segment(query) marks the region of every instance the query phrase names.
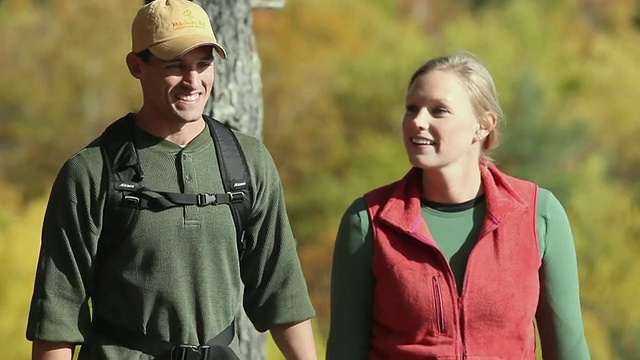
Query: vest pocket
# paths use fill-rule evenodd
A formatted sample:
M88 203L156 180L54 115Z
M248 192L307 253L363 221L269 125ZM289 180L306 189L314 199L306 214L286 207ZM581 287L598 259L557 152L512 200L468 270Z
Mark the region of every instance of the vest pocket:
M442 291L442 287L438 276L433 276L432 280L434 303L435 311L436 327L437 331L443 335L446 331L446 327L444 315L444 303Z

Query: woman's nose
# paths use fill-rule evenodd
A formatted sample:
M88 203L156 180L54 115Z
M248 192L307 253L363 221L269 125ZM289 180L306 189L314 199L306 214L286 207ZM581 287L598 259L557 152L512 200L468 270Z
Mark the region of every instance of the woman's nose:
M417 113L413 120L414 125L421 128L428 128L429 126L429 122L432 118L430 113L428 109L426 107L422 107L420 108L419 108Z

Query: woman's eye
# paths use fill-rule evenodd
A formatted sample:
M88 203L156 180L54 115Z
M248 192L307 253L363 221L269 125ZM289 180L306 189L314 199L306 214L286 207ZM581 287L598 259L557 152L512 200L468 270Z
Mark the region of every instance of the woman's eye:
M406 113L413 113L417 111L417 106L413 105L406 105L405 108Z
M447 113L447 110L445 108L441 107L436 107L438 108L435 108L430 112L434 115L443 115Z

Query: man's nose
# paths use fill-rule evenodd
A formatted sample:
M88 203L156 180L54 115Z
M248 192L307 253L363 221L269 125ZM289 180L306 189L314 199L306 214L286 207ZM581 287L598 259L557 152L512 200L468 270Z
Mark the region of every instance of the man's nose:
M187 85L188 85L192 88L196 88L198 84L199 78L199 73L195 70L187 70L183 77L183 82Z

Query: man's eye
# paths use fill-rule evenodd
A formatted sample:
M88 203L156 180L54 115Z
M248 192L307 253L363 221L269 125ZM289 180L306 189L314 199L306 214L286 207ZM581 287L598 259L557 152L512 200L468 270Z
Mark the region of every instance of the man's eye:
M206 62L202 62L198 64L198 67L203 70L206 69L212 65L212 62L208 61Z
M406 113L413 113L417 111L417 106L413 105L406 105L405 108Z

